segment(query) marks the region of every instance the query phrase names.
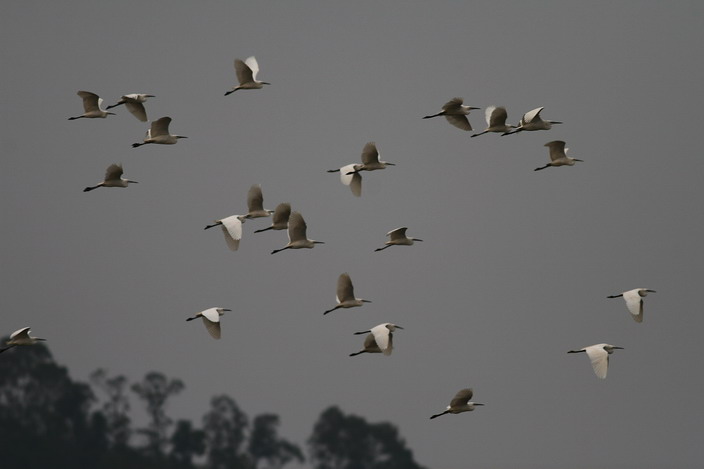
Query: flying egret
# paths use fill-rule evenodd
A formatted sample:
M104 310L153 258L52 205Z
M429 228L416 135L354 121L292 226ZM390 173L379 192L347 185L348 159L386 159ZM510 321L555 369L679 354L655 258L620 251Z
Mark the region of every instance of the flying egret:
M290 214L288 225L288 231L289 243L284 247L280 249L275 249L270 253L273 254L288 249L313 248L315 244L324 244L324 242L312 240L308 239L306 234L307 226L302 216L299 212L295 211Z
M350 164L337 169L326 171L330 173L339 172L340 174L340 179L343 184L349 186L352 192L355 196L359 197L361 196L362 182L362 178L360 173L355 171L355 164Z
M615 349L623 349L623 347L614 346L609 344L601 343L582 348L582 349L569 351L566 353L578 353L585 352L591 361L592 366L595 373L599 378L604 379L606 378L608 369L609 355L612 354Z
M369 333L373 335L376 344L384 355L391 355L393 348L393 332L397 329L404 329L402 327L392 323L383 323L365 331L355 332L354 335L367 334ZM366 347L366 339L365 341L365 349Z
M255 56L249 56L244 62L239 59L234 60L234 65L239 83L239 85L234 87L233 89L225 93L226 96L240 89L259 89L263 88L263 85L270 85L270 83L256 80L257 75L259 71L259 66Z
M123 104L125 105L129 112L139 120L143 122L147 122L147 115L143 104L148 98L156 96L149 94L129 94L121 96L120 101L115 104L106 107L106 110L119 106Z
M394 163L387 162L379 159L379 153L374 142L368 142L364 147L361 156L362 164L355 164L352 171L348 171L344 174L350 175L360 171L372 171L386 168L386 166L395 166Z
M135 148L147 144L176 144L180 138L187 138L189 137L169 134L169 125L172 120L170 117L166 116L151 122L150 128L147 132L144 141L141 143L133 143L131 147Z
M430 416L430 420L446 414L457 414L470 411L473 411L475 406L483 406L484 404L469 401L473 395L473 390L470 388L465 388L458 391L444 412Z
M111 164L107 169L103 181L94 186L87 187L82 191L87 192L102 187L116 187L127 188L129 183L137 183L137 181L128 180L121 177L123 173L123 167L119 164Z
M490 132L508 132L516 126L506 124L507 112L506 108L502 107L491 106L485 109L485 116L487 124L487 128L482 132L470 136L475 137Z
M359 306L363 306L364 303L372 303L368 300L359 298L355 298L352 281L348 273L343 273L338 278L336 299L338 304L334 307L324 312L324 315L340 308L350 308Z
M621 293L622 294L608 296L607 298L614 298L623 297L626 303L627 307L633 318L636 322L641 323L643 320L643 303L644 305L643 297L647 296L647 294L657 292L653 290L642 288L638 288Z
M269 230L284 230L288 228L288 222L291 212L291 205L288 203L280 203L275 209L273 214L272 221L272 225L266 228L255 230L254 233L257 233Z
M244 216L249 219L264 217L268 217L275 211L264 209L263 206L263 196L260 184L255 184L249 188L247 202L248 208L248 213Z
M358 355L364 353L382 353L382 351L377 344L377 343L373 334L369 333L365 338L364 342L363 349L357 352L351 353L349 355L350 357ZM392 348L392 337L389 340L389 347Z
M383 250L393 245L405 245L409 246L414 244L415 241L423 241L422 239L414 238L410 238L405 235L407 227L401 227L391 231L386 234L390 239L385 242L385 246L375 249L375 252Z
M83 115L68 118L68 120L73 120L83 118L104 118L110 115L115 115L115 113L104 110L100 107L104 101L96 94L86 91L78 91L77 95L81 97L83 101L84 113Z
M221 226L226 242L230 250L237 251L242 235L242 225L247 218L243 215L233 215L219 220L215 220L215 223L207 226L203 229L208 229L217 226Z
M192 317L187 318L186 321L190 321L201 317L208 332L214 339L220 339L221 337L220 316L223 316L225 311L231 311L233 310L219 307L213 307L197 313Z
M6 343L8 347L0 348L0 353L1 353L15 346L19 346L32 345L40 341L45 341L46 339L30 336L29 337L29 332L32 327L25 327L16 331L11 334L9 339Z
M547 143L543 146L549 147L549 154L551 161L544 166L536 168L534 171L538 171L550 167L555 167L567 165L570 166L574 166L576 162L583 162L583 160L569 157L565 154L569 149L565 147L565 142L560 140L556 140Z
M444 116L449 123L462 130L471 131L472 127L466 116L470 114L471 110L477 110L481 108L463 105L463 98L455 97L443 105L441 112L433 115L424 116L423 119L433 118L440 116Z
M539 107L524 114L519 123L519 126L512 131L506 131L501 136L517 133L525 130L526 131L547 130L551 129L553 124L562 124L562 122L546 120L544 120L540 117L540 113L543 109L543 107Z

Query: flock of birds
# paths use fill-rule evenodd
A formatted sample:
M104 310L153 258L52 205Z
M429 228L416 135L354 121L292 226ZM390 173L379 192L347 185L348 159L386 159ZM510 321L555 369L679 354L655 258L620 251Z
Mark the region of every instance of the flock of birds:
M289 241L283 248L272 250L273 254L289 249L309 249L324 242L307 238L307 225L300 212L292 211L290 203L281 203L273 210L264 209L261 186L256 184L250 187L247 200L248 212L243 215L232 215L215 221L203 229L220 226L230 251L238 250L243 231L243 223L250 219L272 217L272 225L253 232L258 233L270 230L287 230ZM491 106L485 109L486 129L470 136L475 137L491 132L504 136L526 131L550 130L553 126L562 122L541 119L542 107L526 112L515 127L507 123L507 110L503 107ZM68 119L104 118L115 113L107 111L123 104L139 121L146 122L147 116L144 104L152 94L124 94L116 104L102 108L103 99L89 91L77 91L83 102L84 113ZM361 171L379 171L395 164L380 159L376 143L370 142L363 147L360 163L348 164L328 172L339 172L342 183L350 188L354 196L361 197L362 181ZM356 356L365 353L391 354L393 349L393 332L403 327L392 323L383 323L354 335L365 335L362 349L349 355ZM450 124L464 131L473 131L468 116L471 111L481 108L463 105L463 98L453 98L441 107L441 112L423 117L427 119L443 116ZM234 65L239 84L226 92L225 96L240 90L255 90L271 83L256 80L260 68L254 56L243 61L236 58ZM173 145L186 136L170 134L169 127L172 119L167 116L153 120L142 142L131 144L135 148L148 144ZM568 352L573 353L586 353L597 377L603 379L607 376L609 357L613 351L622 347L601 343ZM337 286L337 304L323 313L328 314L336 310L362 306L370 300L355 297L352 281L348 273L339 275ZM458 391L444 411L429 417L433 419L446 414L457 414L469 411L484 404L472 402L473 392L470 387ZM655 290L636 288L607 298L623 297L634 320L639 323L643 321L643 298ZM564 141L554 140L545 144L549 149L550 162L534 170L538 171L549 167L572 166L581 159L568 157ZM201 318L208 333L215 339L221 338L220 316L231 309L214 307L197 313L186 321ZM125 187L138 182L123 178L123 167L112 163L107 169L103 181L85 188L86 192L102 187ZM380 251L393 246L410 246L422 239L406 236L407 226L387 232L388 241L374 251ZM24 327L12 333L1 353L15 346L31 345L46 339L29 336L30 327Z

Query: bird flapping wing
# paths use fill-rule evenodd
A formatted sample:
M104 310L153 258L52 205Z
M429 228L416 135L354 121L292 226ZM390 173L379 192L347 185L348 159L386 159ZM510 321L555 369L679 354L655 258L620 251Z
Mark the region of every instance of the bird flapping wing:
M293 241L306 239L307 226L300 212L295 211L290 214L289 220L289 224L288 229L289 241Z
M350 277L348 273L344 273L339 276L337 286L337 298L339 303L349 300L354 300L354 294L352 282Z
M546 144L549 148L549 153L551 161L556 161L554 160L562 159L566 157L565 151L565 147L566 141L556 140L550 142Z
M456 407L465 405L472 398L473 394L473 389L469 388L459 390L450 402L450 407Z
M407 227L401 227L388 232L387 234L390 238L390 240L402 239L406 237L406 233Z
M204 315L202 319L208 333L215 339L221 339L221 329L219 319L219 317L217 323L210 320Z
M240 84L242 84L254 81L253 78L253 72L251 68L240 59L236 59L234 62L234 66L236 71L237 78Z
M451 124L456 127L463 130L468 131L473 130L471 125L468 119L465 115L451 115L447 114L449 115L445 115L446 120Z
M151 122L150 137L152 138L156 137L160 135L169 135L169 125L172 119L169 117L163 117Z
M250 187L248 192L247 203L249 212L259 211L263 211L263 196L260 184L255 184Z
M78 91L77 94L81 97L83 101L84 111L87 112L95 111L99 109L99 99L100 99L98 95L94 93L86 91Z
M287 222L290 216L291 210L291 205L288 203L280 203L276 208L273 217L273 224L278 224Z
M106 170L104 181L112 180L119 180L123 173L123 169L121 165L117 164L111 164Z
M364 147L361 155L361 159L363 164L369 164L373 163L378 162L379 153L376 146L374 142L368 142Z
M442 110L447 113L455 113L459 112L463 103L463 98L455 97L446 103L442 106Z

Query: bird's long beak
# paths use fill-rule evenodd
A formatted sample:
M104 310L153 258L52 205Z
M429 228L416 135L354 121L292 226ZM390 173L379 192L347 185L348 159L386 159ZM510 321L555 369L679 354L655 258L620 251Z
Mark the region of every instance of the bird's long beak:
M154 95L146 94L148 95L144 95L147 97L157 97Z
M584 160L573 158L574 161L583 162L584 162Z
M138 183L138 181L128 180L126 181L129 183Z
M471 107L471 106L467 109L474 110L478 110L482 108L476 107Z
M624 349L623 347L615 346L611 347L614 349Z
M400 329L404 329L404 328L398 325L396 325L395 328Z
M557 121L549 121L551 125L552 124L563 124L563 122Z
M231 311L233 310L229 309L223 308L223 311Z
M476 402L472 404L475 406L484 406L485 404L480 403L476 403Z
M646 291L652 293L656 292L657 291L646 289Z
M370 303L372 302L370 300L362 299L361 301L363 302Z
M267 85L271 85L271 83L267 82L261 82L261 84Z
M357 335L371 333L371 330L366 330L368 331L362 331L353 333L353 335Z
M35 340L41 341L45 341L48 339L40 338L35 338Z
M397 164L387 162L384 164L394 166Z

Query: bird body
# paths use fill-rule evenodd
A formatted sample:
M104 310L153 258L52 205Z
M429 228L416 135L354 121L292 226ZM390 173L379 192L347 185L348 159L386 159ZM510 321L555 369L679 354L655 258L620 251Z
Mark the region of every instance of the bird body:
M82 118L104 118L110 115L115 115L115 113L109 112L101 108L103 101L98 95L87 91L78 91L77 95L81 97L83 101L84 112L85 113L79 116L69 117L68 120L74 120Z
M146 111L143 104L148 98L156 96L149 94L126 94L128 95L123 95L117 103L106 107L107 110L124 104L130 113L142 122L146 122L147 118Z
M217 226L221 226L226 242L230 250L237 252L242 235L242 225L247 218L243 215L233 215L219 220L215 220L215 223L207 226L203 229L208 229Z
M393 166L396 164L385 161L379 159L379 152L374 142L368 142L363 149L361 156L362 164L354 164L352 170L345 173L346 175L350 175L360 171L371 171L384 169L388 166Z
M247 90L263 88L263 85L270 85L270 83L256 80L259 69L258 62L254 56L250 56L244 61L235 58L234 65L239 83L240 84L224 94L226 96L240 89Z
M129 183L137 183L137 181L128 180L121 177L123 173L123 167L119 164L111 164L106 171L104 180L96 185L87 187L82 191L87 192L102 187L116 187L127 188Z
M562 124L562 122L546 120L541 119L540 113L543 109L543 107L539 107L524 114L519 123L519 126L512 131L507 131L502 134L502 136L516 133L523 131L527 131L548 130L552 128L552 125L558 124Z
M463 98L455 97L442 106L442 111L433 115L424 116L423 119L427 119L440 116L444 116L449 123L462 130L471 131L472 127L466 116L470 114L471 110L477 110L481 108L463 105Z
M343 273L338 278L336 299L338 304L334 307L324 312L324 315L340 308L349 308L361 306L365 303L372 303L368 300L359 298L355 298L353 286L351 279L348 273Z
M609 359L609 355L612 354L615 349L623 349L623 347L615 346L605 343L601 343L582 348L583 349L567 351L570 353L578 353L585 352L590 360L595 374L601 379L605 379L607 375Z
M307 238L307 226L302 216L299 212L295 211L290 214L288 225L288 231L289 243L283 248L274 250L270 253L273 254L288 249L300 249L305 248L309 249L314 247L315 244L323 244L325 242L313 240Z
M291 205L288 203L280 203L275 209L273 214L272 221L272 225L268 227L263 229L255 230L254 233L257 233L269 230L284 230L288 228L288 223L291 212Z
M656 291L643 288L637 288L621 293L622 294L608 296L607 298L614 298L623 297L626 303L627 307L633 318L636 322L641 323L643 320L643 303L644 305L643 297L647 296L648 293L653 293Z
M385 242L385 246L375 249L375 251L380 251L394 245L404 245L408 246L413 245L415 241L423 241L422 239L407 237L405 233L406 233L407 227L401 227L391 231L386 234L389 238L389 240Z
M445 411L431 416L430 420L446 414L457 414L474 410L475 406L482 406L483 404L469 401L473 397L473 392L471 388L467 388L459 390L451 401L450 405L447 406Z
M336 172L340 172L340 179L343 184L350 187L351 192L356 196L359 197L361 196L362 184L362 177L360 173L356 169L355 171L355 167L360 165L350 164L337 169L326 171L331 173Z
M248 208L248 213L244 216L249 219L264 217L268 217L275 211L264 209L263 206L263 196L260 184L255 184L249 188L247 202Z
M221 337L220 316L223 316L225 311L232 311L229 309L218 307L213 307L197 313L192 317L185 319L189 321L199 318L202 318L204 324L209 334L215 339L220 339Z
M555 167L567 165L570 166L574 166L576 162L583 162L583 160L569 157L565 154L569 149L565 147L565 142L560 140L556 140L547 143L543 146L549 147L549 154L551 161L544 166L534 169L535 172L549 167Z
M15 346L23 346L36 344L39 341L45 341L46 339L30 336L29 333L31 327L25 327L15 331L11 334L9 339L6 343L7 347L0 348L0 353L1 353Z
M404 329L402 327L392 323L382 323L368 330L354 333L355 335L366 334L371 334L379 350L385 355L391 355L393 348L393 332L397 329ZM367 350L367 339L365 339L365 351L369 353L377 353L375 352L371 352Z
M150 128L147 132L146 137L142 143L133 143L131 147L135 148L147 144L165 144L169 145L178 143L178 139L189 137L169 134L169 126L172 120L170 117L166 116L151 122Z
M485 116L487 124L487 128L482 132L470 136L475 137L490 132L503 133L508 132L516 126L506 124L507 112L506 108L502 107L491 106L485 109Z

